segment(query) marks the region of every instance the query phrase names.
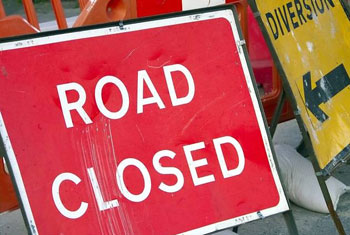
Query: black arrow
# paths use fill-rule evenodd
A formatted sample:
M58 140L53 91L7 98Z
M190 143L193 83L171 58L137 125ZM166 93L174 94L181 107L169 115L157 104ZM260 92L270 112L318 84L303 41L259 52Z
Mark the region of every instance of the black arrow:
M330 99L349 85L350 85L350 79L348 74L343 64L341 64L334 69L316 82L316 86L312 91L311 86L311 75L309 71L303 77L304 90L305 102L307 107L320 122L322 123L328 119L328 115L321 110L319 106L322 103L327 103Z

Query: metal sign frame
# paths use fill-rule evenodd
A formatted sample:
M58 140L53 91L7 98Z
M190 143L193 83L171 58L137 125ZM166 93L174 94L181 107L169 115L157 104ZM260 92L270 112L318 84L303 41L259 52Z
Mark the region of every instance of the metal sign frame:
M81 38L81 34L88 32L89 36L100 35L107 35L110 33L123 33L132 30L139 30L150 24L154 21L159 21L166 22L165 25L170 24L171 18L179 17L183 19L191 17L192 21L199 20L204 20L198 14L204 14L206 19L211 19L216 12L225 11L231 11L234 17L234 21L230 23L235 25L235 38L239 37L238 46L238 51L243 51L240 55L241 61L244 61L243 68L250 91L254 106L255 111L260 124L260 128L264 136L265 148L271 152L268 154L273 161L269 161L270 165L279 193L281 201L276 207L276 209L272 208L249 214L194 230L185 232L187 234L206 233L258 219L271 215L283 212L287 222L288 228L291 234L297 234L295 223L292 213L288 210L289 206L287 199L283 192L283 186L279 179L279 168L275 156L270 134L267 128L267 122L263 112L262 105L258 95L258 90L253 78L253 74L250 63L247 59L248 55L247 51L240 27L234 22L238 22L236 10L231 4L225 6L221 6L203 9L158 16L145 18L98 25L55 31L2 39L0 39L0 50L28 47L45 44L47 40L50 42L56 42L65 41L68 34L74 38ZM3 119L0 114L1 147L6 150L5 158L8 165L11 177L15 186L21 207L23 217L30 234L38 234L33 215L31 211L29 202L16 159Z
M255 0L247 0L259 25L270 51L275 64L282 79L283 91L280 95L279 101L274 116L271 126L272 126L271 133L274 133L283 106L287 97L293 109L295 117L303 138L303 142L310 158L320 187L333 221L340 235L341 234L346 234L340 219L333 206L332 200L325 181L332 173L335 169L345 164L350 159L350 154L343 155L334 159L323 169L320 168L315 152L312 145L310 137L302 119L300 111L285 72L269 35L262 19ZM348 18L350 18L350 8L343 0L339 0Z
M300 111L297 106L296 100L292 92L292 89L288 81L286 74L278 57L275 49L263 22L255 0L248 0L249 3L253 11L254 15L258 22L262 31L264 37L270 50L272 56L280 75L281 75L283 87L285 91L289 101L290 101L294 111L296 117L300 115ZM322 169L317 170L322 173L326 177L330 175L334 170L340 166L345 164L350 158L350 150L348 146L347 146L326 165L327 166ZM350 18L350 9L348 5L343 0L339 0L344 10L346 15ZM306 128L303 121L299 122L298 120L299 127L302 132L307 132ZM309 136L308 137L311 145L311 140ZM317 162L317 156L316 159Z

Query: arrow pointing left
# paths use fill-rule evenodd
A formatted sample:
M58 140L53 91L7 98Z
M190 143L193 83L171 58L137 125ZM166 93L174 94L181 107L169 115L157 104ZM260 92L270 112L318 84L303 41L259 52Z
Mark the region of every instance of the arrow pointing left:
M319 80L316 83L316 87L313 89L311 89L311 73L309 72L303 75L304 94L305 98L305 103L307 107L320 122L322 123L328 119L328 115L318 106L322 103L326 103L331 99L337 94L344 89L350 84L350 79L348 74L343 64L341 64L335 68Z

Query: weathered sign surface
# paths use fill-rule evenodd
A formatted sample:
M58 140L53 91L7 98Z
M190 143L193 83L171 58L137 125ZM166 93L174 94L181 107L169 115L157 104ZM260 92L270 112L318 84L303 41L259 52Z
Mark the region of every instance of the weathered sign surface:
M287 204L276 169L259 105L254 89L233 11L228 6L190 14L186 13L149 20L70 31L63 34L55 33L0 44L1 55L0 60L1 72L0 87L1 134L26 214L26 219L32 233L50 234L54 233L71 234L203 234L288 210Z
M259 11L265 28L287 78L295 98L303 120L309 133L320 167L328 173L350 153L350 81L349 77L350 69L350 22L345 8L339 0L320 0L288 1L256 0L256 6Z

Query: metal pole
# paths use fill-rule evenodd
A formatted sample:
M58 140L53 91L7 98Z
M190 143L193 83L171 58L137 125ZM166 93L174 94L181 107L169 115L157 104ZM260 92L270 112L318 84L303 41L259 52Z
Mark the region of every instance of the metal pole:
M294 235L298 235L298 232L294 217L294 216L291 210L284 212L283 215L286 222L289 234Z
M346 234L340 219L338 215L334 209L333 205L328 189L325 181L325 177L322 175L318 175L319 172L317 172L316 174L320 186L329 211L333 221L334 222L339 234L341 235L345 235ZM318 164L317 165L318 167Z
M302 132L304 142L311 158L311 160L314 170L316 174L317 178L319 184L324 198L328 209L334 223L338 232L340 235L344 235L346 234L343 226L339 217L334 208L330 194L325 181L326 180L325 176L321 173L321 170L318 163L312 146L311 141L304 127L302 119L299 112L296 112L295 115L299 126Z
M270 128L270 133L272 137L273 137L276 130L277 125L280 119L281 113L282 113L282 109L285 103L285 94L284 89L282 89L278 99L277 105L272 119L271 121Z
M280 120L281 115L283 106L284 106L286 99L286 97L284 89L282 89L278 99L277 105L270 125L270 133L272 138L274 134L279 120ZM299 235L295 221L294 216L291 210L282 213L288 229L289 234L292 235ZM276 166L280 175L280 170L278 162L276 162ZM282 183L284 190L286 186Z

